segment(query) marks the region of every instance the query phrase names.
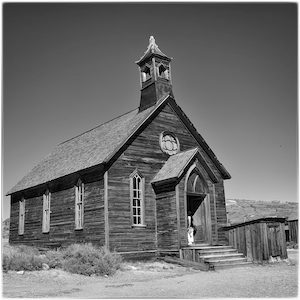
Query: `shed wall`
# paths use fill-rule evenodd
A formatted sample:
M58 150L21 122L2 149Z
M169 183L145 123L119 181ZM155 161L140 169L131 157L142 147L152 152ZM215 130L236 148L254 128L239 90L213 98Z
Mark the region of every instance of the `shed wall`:
M289 240L293 242L298 243L298 220L294 220L292 221L288 221L289 233Z
M287 258L287 254L284 223L276 222L265 222L261 221L256 223L242 225L231 229L228 231L229 235L229 244L240 251L247 257L248 261L261 262L265 260L269 260L270 256L275 257L279 256L283 259Z

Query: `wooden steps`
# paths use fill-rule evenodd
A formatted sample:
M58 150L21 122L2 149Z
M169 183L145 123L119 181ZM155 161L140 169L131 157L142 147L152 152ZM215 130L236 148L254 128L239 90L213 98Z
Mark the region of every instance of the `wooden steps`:
M212 270L222 269L229 268L247 266L252 264L252 262L248 262L246 257L242 253L238 253L238 250L230 246L226 246L222 245L218 246L214 246L206 244L199 245L194 245L182 248L183 253L187 257L183 257L194 261L209 265L209 269Z

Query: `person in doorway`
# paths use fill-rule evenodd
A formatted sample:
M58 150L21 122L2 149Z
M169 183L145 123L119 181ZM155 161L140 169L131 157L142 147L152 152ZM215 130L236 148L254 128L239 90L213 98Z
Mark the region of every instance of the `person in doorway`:
M193 222L193 219L191 211L188 211L188 245L192 245L194 242L194 236L196 232Z

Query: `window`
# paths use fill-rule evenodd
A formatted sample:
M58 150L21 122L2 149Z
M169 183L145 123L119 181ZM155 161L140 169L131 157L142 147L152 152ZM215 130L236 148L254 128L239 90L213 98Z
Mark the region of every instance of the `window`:
M25 200L23 197L19 202L19 235L23 235L24 233L25 216Z
M160 136L160 144L162 151L170 155L174 155L174 154L178 153L179 149L179 142L175 135L172 134L168 132L163 132Z
M43 196L43 215L42 232L44 233L48 233L50 230L50 205L51 193L47 190Z
M82 229L83 227L84 206L84 184L83 184L80 179L75 187L75 229Z
M130 180L131 202L131 206L132 224L133 226L137 226L144 225L144 178L143 178L139 175L137 171L136 171L131 175Z

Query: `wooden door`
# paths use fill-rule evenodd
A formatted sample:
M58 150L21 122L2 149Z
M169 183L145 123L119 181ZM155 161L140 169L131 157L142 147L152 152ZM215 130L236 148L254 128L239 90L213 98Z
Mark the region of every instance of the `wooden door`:
M208 187L203 177L200 173L198 169L195 168L188 177L186 184L186 193L187 209L186 214L188 215L190 211L193 218L193 223L196 228L196 234L194 238L195 243L211 243L211 224L210 217L211 219L210 211L210 207L208 191Z
M269 230L268 238L268 242L269 246L270 256L276 257L281 255L280 242L280 229L279 224L274 224L270 223L272 224L268 224L268 232Z
M193 222L193 223L196 229L196 233L194 239L195 239L195 243L204 243L208 241L207 226L207 215L206 211L205 202L204 200L206 196L206 195L201 194L197 195L188 195L188 206L187 204L188 212L192 212Z

